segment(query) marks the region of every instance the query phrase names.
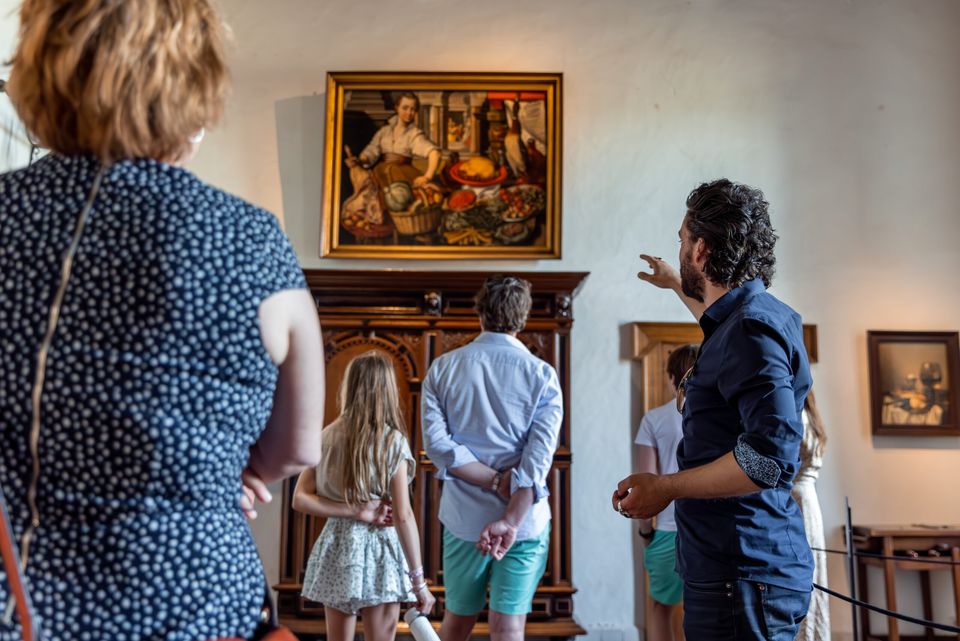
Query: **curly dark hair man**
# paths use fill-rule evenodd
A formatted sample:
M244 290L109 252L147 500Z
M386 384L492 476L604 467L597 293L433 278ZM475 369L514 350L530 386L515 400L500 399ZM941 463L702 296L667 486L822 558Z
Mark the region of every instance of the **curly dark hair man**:
M680 230L679 272L660 257L640 254L653 270L637 274L641 280L676 293L698 321L705 337L676 399L682 418L683 439L676 451L677 472L664 474L638 473L623 479L613 494L611 507L626 518L650 519L673 502L677 530L675 567L683 582L684 638L700 641L793 641L810 606L814 565L800 508L790 495L800 468L804 425L800 415L812 382L800 315L768 291L775 267L774 248L777 238L770 223L767 201L759 190L723 179L700 185L690 193ZM718 619L716 612L731 613Z
M689 195L686 202L687 210L684 224L692 242L702 239L708 250L704 270L706 277L716 284L726 288L734 288L758 277L769 287L775 270L774 246L778 238L771 225L769 217L769 204L760 190L725 179L719 179L696 187ZM702 293L696 283L691 283L693 291L683 293L702 301ZM681 275L686 271L681 264Z

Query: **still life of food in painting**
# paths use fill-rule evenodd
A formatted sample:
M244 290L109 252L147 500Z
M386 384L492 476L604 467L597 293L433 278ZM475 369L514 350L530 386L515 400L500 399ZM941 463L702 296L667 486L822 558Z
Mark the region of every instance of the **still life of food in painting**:
M329 89L339 94L328 102L337 110L327 125L336 127L336 136L328 136L328 185L326 253L348 253L353 248L388 255L407 249L422 250L418 255L428 256L457 248L484 251L527 247L533 255L558 256L559 220L556 118L553 91L526 87L511 90L500 86L486 90L446 88L349 88L332 82Z

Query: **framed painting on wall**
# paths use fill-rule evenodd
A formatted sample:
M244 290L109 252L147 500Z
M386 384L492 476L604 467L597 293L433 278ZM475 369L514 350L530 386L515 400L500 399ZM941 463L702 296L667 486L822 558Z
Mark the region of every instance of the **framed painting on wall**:
M323 256L353 258L434 259L548 259L560 257L561 94L562 74L510 73L448 73L336 72L328 73L321 251Z
M960 346L957 332L920 332L868 331L868 351L872 432L876 435L903 435L960 436L960 418L957 406L960 389Z

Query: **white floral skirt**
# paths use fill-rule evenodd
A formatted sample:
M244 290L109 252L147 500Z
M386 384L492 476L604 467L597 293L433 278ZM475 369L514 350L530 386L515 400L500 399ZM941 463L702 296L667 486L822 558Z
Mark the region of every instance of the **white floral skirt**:
M387 603L416 601L407 573L407 566L396 530L392 527L380 528L352 519L330 518L326 523L312 550L305 573L302 591L302 597L350 614L357 614L361 609Z

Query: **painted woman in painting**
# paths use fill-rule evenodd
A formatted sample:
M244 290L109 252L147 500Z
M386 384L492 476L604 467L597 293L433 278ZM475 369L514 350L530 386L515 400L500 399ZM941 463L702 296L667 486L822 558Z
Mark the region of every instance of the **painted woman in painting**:
M358 165L372 168L373 175L381 189L397 182L407 182L413 187L424 187L432 181L438 170L441 158L441 151L415 123L420 107L420 100L412 91L399 94L394 104L395 114L376 133L358 157L353 157L347 149L345 162L350 169ZM411 163L415 156L427 159L427 169L423 174Z

